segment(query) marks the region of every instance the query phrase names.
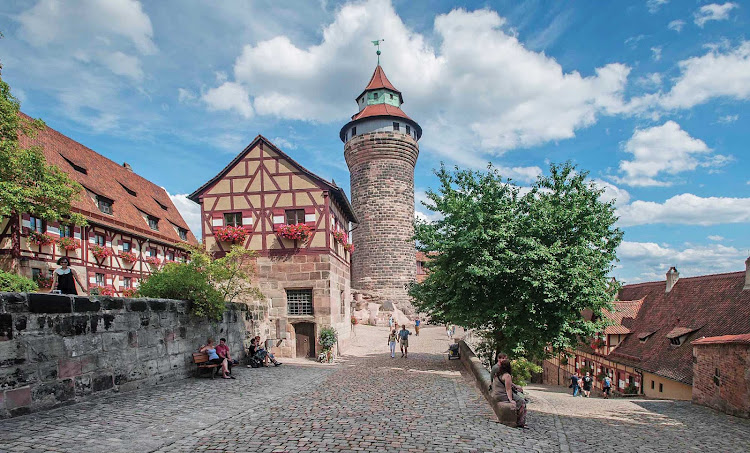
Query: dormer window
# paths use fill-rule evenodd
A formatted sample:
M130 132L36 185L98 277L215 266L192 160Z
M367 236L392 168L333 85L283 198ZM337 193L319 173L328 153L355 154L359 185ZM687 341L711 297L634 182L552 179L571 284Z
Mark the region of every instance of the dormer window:
M178 228L178 232L180 239L186 241L187 239L187 230L183 228Z
M154 198L154 201L159 205L162 210L167 211L168 209L168 207L160 202Z
M132 196L137 196L137 193L133 190L121 183L119 183L126 192Z
M393 94L390 94L390 99L393 100L394 98Z
M97 195L96 200L97 198L97 204L100 211L106 214L112 215L113 211L112 209L113 201L103 196Z
M147 215L147 221L150 228L157 231L159 230L158 225L158 223L159 219L155 217L149 215L148 217Z
M670 344L674 346L679 346L681 343L681 337L676 337L678 338L671 338L670 340Z
M80 173L85 174L87 174L87 169L75 163L66 157L61 154L61 156L72 168Z

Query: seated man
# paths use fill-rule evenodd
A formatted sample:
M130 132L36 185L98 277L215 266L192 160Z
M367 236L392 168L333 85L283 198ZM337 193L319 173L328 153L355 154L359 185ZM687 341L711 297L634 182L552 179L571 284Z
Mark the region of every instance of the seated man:
M216 347L216 354L221 358L227 360L228 368L230 375L231 373L231 369L235 362L231 357L228 346L225 338L221 338L219 343Z
M263 343L262 343L259 335L254 338L255 344L255 353L264 361L264 365L268 366L267 362L270 360L276 367L282 364L276 360L274 354L270 353L263 347ZM252 340L251 343L252 346Z

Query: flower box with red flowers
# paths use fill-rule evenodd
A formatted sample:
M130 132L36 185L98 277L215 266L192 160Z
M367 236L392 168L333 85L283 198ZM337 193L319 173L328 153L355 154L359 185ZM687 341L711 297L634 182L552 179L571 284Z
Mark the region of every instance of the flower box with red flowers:
M45 277L41 275L36 278L36 282L39 287L42 288L51 288L53 283L53 278L51 277Z
M100 286L94 285L89 288L89 294L93 296L97 295L106 296L114 296L115 292L114 288L106 286Z
M135 288L126 288L122 290L122 297L133 297L136 295L137 291L137 289Z
M281 237L287 239L305 242L312 236L313 228L310 226L303 223L297 224L286 224L278 226L276 230L276 234Z
M62 237L57 240L57 245L60 250L70 251L74 251L80 248L80 241L76 239L69 237Z
M138 261L138 259L137 255L133 252L120 252L119 256L125 263L132 264Z
M104 260L106 258L113 256L113 253L111 249L107 247L103 247L99 245L95 245L90 249L95 258L100 261Z
M220 241L223 242L235 243L236 244L244 242L248 235L248 232L243 227L235 226L226 226L217 229L215 233L216 238Z
M352 243L348 243L343 245L344 250L350 253L353 253L354 249L354 245Z
M154 256L150 256L145 258L145 260L149 265L157 267L160 265L161 265L161 261L158 257Z
M41 233L33 230L29 232L28 241L39 246L45 246L50 245L54 243L54 239L50 235L46 233Z
M337 230L333 232L333 236L335 241L345 246L348 242L348 236L345 231L341 230Z

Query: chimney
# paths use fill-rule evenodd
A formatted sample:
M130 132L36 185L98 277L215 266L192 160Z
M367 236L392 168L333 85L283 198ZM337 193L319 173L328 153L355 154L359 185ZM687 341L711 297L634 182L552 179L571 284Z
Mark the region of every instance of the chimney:
M125 161L122 165L125 169L131 172L133 171L131 165L126 162Z
M679 273L675 267L671 267L666 275L666 293L669 293L674 286L677 282L679 278Z
M744 284L743 290L750 290L750 256L745 262L746 267L746 271L745 286Z

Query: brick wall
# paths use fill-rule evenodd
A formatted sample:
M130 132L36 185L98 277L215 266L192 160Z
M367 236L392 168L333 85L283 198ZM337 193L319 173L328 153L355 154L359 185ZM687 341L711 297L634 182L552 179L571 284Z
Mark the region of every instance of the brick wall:
M390 132L374 132L354 137L346 143L344 153L350 171L352 204L360 223L352 234L355 251L352 257L352 287L374 293L393 302L407 314L413 313L406 286L416 279L416 252L413 239L414 203L414 169L419 151L417 143L411 136Z
M246 306L234 303L220 321L209 321L190 316L188 302L157 299L133 299L102 297L75 297L46 294L0 293L0 419L81 401L115 391L126 391L185 378L195 372L191 356L211 335L217 342L219 337L226 337L233 357L244 358Z
M711 407L736 416L750 418L750 343L728 343L726 344L716 344L694 345L694 351L695 361L693 367L694 372L692 398L693 403Z

